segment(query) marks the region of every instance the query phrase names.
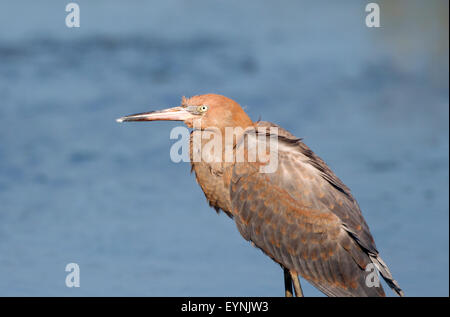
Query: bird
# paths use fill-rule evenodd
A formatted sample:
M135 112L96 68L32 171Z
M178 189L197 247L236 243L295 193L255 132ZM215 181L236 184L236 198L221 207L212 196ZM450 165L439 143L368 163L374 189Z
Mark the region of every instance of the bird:
M303 141L278 125L267 121L253 121L236 101L218 94L205 94L181 98L181 105L167 109L128 115L115 120L119 122L146 121L182 121L191 130L189 144L191 169L208 202L218 213L223 212L234 221L241 236L282 267L284 278L284 297L304 297L299 277L306 280L324 294L331 297L386 297L383 287L380 283L368 283L368 268L374 269L373 282L381 275L389 287L399 296L405 296L403 291L382 259L358 204L348 188L331 170L324 161L311 150ZM207 144L214 136L220 141L216 152L206 150ZM260 145L263 149L256 159L250 159L250 153ZM276 161L276 168L270 172L262 170ZM227 131L233 131L232 138L224 139ZM270 142L274 142L276 150L269 152ZM244 159L238 160L238 153L244 153ZM231 152L231 159L223 159ZM203 136L207 132L211 138Z

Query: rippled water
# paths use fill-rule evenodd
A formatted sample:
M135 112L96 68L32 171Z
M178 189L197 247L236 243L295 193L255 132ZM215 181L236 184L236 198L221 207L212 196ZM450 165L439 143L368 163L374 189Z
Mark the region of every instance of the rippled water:
M299 2L219 1L94 1L78 1L81 9L81 28L66 29L64 5L59 1L19 2L1 1L0 12L0 295L36 295L241 296L283 296L282 270L241 238L233 221L209 208L186 163L171 163L169 132L177 123L118 124L113 120L121 115L179 104L181 96L212 92L226 95L240 102L252 118L274 121L304 140L352 190L361 207L381 253L408 296L448 296L449 133L448 109L448 1L429 1L425 4L401 1L380 1L382 29L369 29L364 26L364 5L359 0L342 3L319 1ZM65 264L76 261L81 269L81 288L70 289L65 286ZM321 294L305 283L306 296Z

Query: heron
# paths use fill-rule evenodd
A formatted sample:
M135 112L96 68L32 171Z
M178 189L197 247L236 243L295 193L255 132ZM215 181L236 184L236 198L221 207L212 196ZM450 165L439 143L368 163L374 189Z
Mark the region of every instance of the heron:
M273 123L265 121L252 121L239 104L230 98L215 93L182 98L180 106L160 110L129 115L119 118L118 122L171 120L182 121L190 129L190 154L191 168L208 202L218 213L223 212L234 221L241 236L281 266L284 279L284 296L289 297L304 297L299 277L303 278L327 296L341 297L386 296L382 284L368 283L368 268L373 267L395 293L400 296L404 294L398 283L393 277L387 265L380 256L371 233L358 204L348 188L331 170L323 160L298 138L288 131ZM233 132L233 137L220 144L218 159L208 159L208 155L200 155L200 159L194 159L197 150L211 140L201 135L206 132L222 141L229 127ZM268 152L266 147L256 159L248 160L252 147L261 145L262 140L276 141L276 151ZM260 169L272 161L277 160L276 169L265 173ZM233 153L231 160L222 159L229 151ZM237 160L238 151L244 153L244 159Z

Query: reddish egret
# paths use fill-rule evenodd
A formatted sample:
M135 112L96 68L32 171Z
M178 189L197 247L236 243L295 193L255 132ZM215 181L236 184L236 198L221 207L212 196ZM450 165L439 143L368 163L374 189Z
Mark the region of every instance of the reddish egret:
M280 265L284 269L285 296L294 296L303 296L299 275L328 296L385 296L383 287L376 282L377 270L388 284L398 295L403 296L403 292L380 256L368 227L355 200L350 191L319 157L312 152L302 141L277 125L264 121L253 122L236 102L226 97L214 94L182 98L181 106L122 117L116 121L148 121L169 120L182 121L191 129L190 152L192 169L209 203L217 212L221 210L234 220L241 235ZM225 160L226 142L221 143L220 160L210 160L201 156L200 160L193 160L195 140L204 145L210 140L200 135L206 131L222 138L228 128L233 128L234 133L230 149L235 154L232 160ZM254 160L247 159L251 143L260 143L261 133L264 139L275 139L277 143L276 157L264 160L259 157ZM271 172L261 172L261 167L277 159L277 168ZM249 131L270 127L277 128L263 133L257 132L258 138L252 137ZM237 150L243 150L246 159L237 161ZM375 272L371 280L368 275L372 266ZM264 151L263 157L268 158L268 152Z

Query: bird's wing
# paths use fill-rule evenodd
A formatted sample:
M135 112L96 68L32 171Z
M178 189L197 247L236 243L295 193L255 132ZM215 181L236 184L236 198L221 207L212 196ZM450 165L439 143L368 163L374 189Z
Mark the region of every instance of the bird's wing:
M366 282L368 274L365 270L368 264L372 263L371 257L377 257L378 253L367 225L362 216L358 206L347 188L311 150L283 129L277 136L278 144L278 167L274 173L260 173L261 162L236 162L230 174L230 193L233 213L239 230L244 238L251 241L277 262L289 269L293 269L327 295L332 296L384 296L383 287L367 287ZM246 152L258 139L247 134L236 148L243 147Z
M270 122L259 122L258 127L276 127L280 146L279 151L279 173L272 174L271 182L286 184L288 178L285 175L292 175L287 188L290 195L297 199L307 200L313 206L321 210L327 210L337 216L341 221L347 231L352 234L361 246L368 251L374 254L378 254L376 246L367 224L363 217L358 204L352 195L349 189L331 170L324 161L311 150L299 139L286 130ZM302 188L307 190L298 190Z

